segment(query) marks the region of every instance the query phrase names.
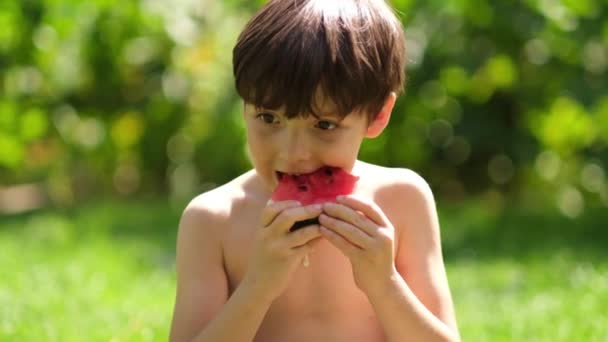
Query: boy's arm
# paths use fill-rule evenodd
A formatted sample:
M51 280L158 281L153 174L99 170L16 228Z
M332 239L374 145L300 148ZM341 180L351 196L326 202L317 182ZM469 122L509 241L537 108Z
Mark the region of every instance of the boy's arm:
M360 197L351 195L337 198L338 204L328 203L324 204L324 214L320 216L321 232L350 259L356 284L368 297L383 328L388 341L394 342L403 341L459 341L459 336L455 321L453 307L442 258L438 221L432 193L424 180L411 171L406 173L401 172L377 194L376 203Z
M212 212L212 205L199 197L196 204L190 204L181 218L177 242L177 255L176 259L177 277L177 289L173 320L171 328L170 341L252 341L270 304L255 293L251 286L241 286L228 298L228 281L223 265L222 251L218 229L221 221L220 214Z
M396 270L400 274L387 283L387 288L376 297L370 298L381 321L385 328L389 341L401 341L405 335L411 341L456 341L460 340L451 296L442 255L439 224L433 195L427 183L419 175L407 170L406 177L407 181L394 184L393 191L397 194L395 200L402 209L395 211L402 216L392 218L401 231L397 234L399 248L396 252Z

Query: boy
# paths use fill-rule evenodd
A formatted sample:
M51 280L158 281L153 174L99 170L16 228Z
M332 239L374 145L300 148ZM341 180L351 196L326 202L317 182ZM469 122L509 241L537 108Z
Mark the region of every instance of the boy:
M248 23L235 46L233 62L237 89L244 102L248 152L254 168L230 182L195 198L184 211L180 224L177 246L177 295L170 337L172 341L291 341L365 341L458 341L459 337L441 252L439 226L432 193L423 179L410 170L376 166L356 160L362 139L377 137L388 123L396 98L404 83L404 36L400 23L383 0L271 0ZM294 201L273 202L268 200L282 175L305 174L325 166L339 167L360 177L353 194L332 203L304 206ZM296 222L318 217L320 222L292 232L289 228Z

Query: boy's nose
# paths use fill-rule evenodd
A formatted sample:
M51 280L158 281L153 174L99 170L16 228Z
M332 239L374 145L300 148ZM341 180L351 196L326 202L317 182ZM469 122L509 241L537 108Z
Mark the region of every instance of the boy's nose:
M289 165L298 165L300 162L305 161L310 159L312 154L311 151L311 147L307 137L301 132L291 132L285 141L285 144L281 148L283 154L282 159L286 161Z

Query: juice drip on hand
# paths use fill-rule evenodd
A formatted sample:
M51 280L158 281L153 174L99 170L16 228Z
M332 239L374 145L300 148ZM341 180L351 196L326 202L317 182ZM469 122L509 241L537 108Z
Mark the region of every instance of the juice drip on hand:
M308 253L306 256L305 254L303 261L302 260L302 265L305 267L309 267L310 263L309 257Z

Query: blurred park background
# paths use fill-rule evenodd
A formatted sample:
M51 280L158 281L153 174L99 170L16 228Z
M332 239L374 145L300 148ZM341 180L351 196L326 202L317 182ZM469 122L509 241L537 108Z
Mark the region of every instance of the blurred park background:
M242 106L233 87L231 53L238 34L248 18L265 1L239 0L0 0L0 341L166 341L175 287L174 265L175 235L180 213L190 198L235 177L250 167L244 148L244 128L240 116ZM441 218L444 256L464 341L608 341L608 117L608 4L601 0L533 0L511 1L465 0L438 1L392 0L406 28L408 63L406 91L396 106L389 129L379 138L364 142L360 159L389 166L411 168L427 179L435 193Z

